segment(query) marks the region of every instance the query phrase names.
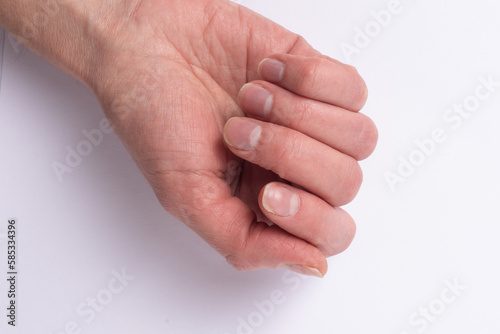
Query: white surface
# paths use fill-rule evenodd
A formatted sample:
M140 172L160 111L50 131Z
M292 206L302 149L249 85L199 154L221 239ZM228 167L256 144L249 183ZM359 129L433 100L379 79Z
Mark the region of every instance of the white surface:
M357 66L370 88L370 98L364 112L374 119L380 131L379 145L373 156L363 163L366 181L357 199L347 208L358 223L358 235L348 251L329 260L330 270L325 279L299 279L297 275L282 271L235 272L195 234L162 210L149 187L114 134L109 134L75 170L59 182L50 164L65 159L67 145L74 148L84 137L81 130L97 129L104 115L93 97L83 86L6 38L0 107L0 145L3 159L0 168L0 240L10 217L18 218L19 275L18 326L14 329L6 325L5 310L0 313L0 333L63 333L74 322L82 333L201 333L206 334L263 333L320 334L343 333L500 333L499 205L500 195L499 159L500 87L456 129L442 119L448 108L474 94L480 76L500 81L499 2L494 0L401 1L403 11L349 62ZM353 43L356 27L362 28L373 19L370 12L388 7L389 0L361 0L339 1L256 0L240 2L306 37L318 49L343 61L347 61L339 45ZM407 158L417 147L413 141L430 137L434 128L441 128L447 138L418 169L392 192L383 174L397 171L399 155ZM135 277L92 321L75 310L90 297L106 297L106 290L115 270L123 269ZM276 296L283 295L260 319L256 305ZM6 284L2 268L0 288L0 305L6 305ZM454 282L467 287L455 298L446 286ZM428 321L417 313L430 306L439 314ZM240 317L259 327L238 330ZM5 267L5 238L1 246L1 268Z

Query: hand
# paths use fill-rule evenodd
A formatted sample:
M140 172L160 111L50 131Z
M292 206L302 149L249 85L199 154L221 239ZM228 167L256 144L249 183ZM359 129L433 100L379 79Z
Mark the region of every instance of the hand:
M195 231L223 255L231 265L240 270L282 266L305 274L323 276L327 270L326 257L339 253L349 246L355 232L355 224L349 215L338 207L352 201L358 190L363 176L356 160L366 158L375 148L377 132L371 120L358 112L365 102L367 95L366 85L355 69L320 54L298 36L246 8L222 0L144 0L131 7L129 2L115 3L112 10L103 9L94 28L96 51L86 83L97 95L107 116L165 208Z

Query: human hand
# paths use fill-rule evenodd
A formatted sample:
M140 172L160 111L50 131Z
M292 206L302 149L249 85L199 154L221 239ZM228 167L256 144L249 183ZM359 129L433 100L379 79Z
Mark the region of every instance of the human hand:
M232 266L241 270L283 266L305 274L323 276L327 270L326 258L342 251L351 243L356 228L350 216L338 207L351 201L358 191L362 176L357 160L367 157L375 147L377 131L370 119L357 112L364 105L367 94L364 82L353 68L321 55L298 36L248 9L223 0L145 0L125 1L103 1L93 7L92 20L86 28L92 39L92 46L85 55L86 65L73 70L95 93L114 128L154 190L164 208L185 223L222 254Z

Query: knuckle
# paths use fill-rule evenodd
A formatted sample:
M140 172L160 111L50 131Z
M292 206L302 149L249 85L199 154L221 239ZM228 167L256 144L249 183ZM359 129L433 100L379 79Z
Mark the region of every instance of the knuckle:
M356 224L353 219L349 216L349 220L347 224L346 231L344 235L344 236L339 243L336 254L340 253L346 250L351 244L354 239L356 232L357 229Z
M274 254L280 254L282 258L306 257L310 250L310 244L303 242L298 242L296 238L291 236L287 236L277 241L273 248Z
M234 268L239 271L246 271L251 270L251 268L241 255L242 254L232 254L225 257L227 263L231 265Z
M356 232L356 224L353 219L350 215L346 213L345 216L345 221L343 222L344 232L342 236L338 238L338 240L336 244L336 251L334 255L338 254L344 251L349 247L353 240L355 236Z
M305 128L307 129L312 120L314 120L314 116L317 112L317 106L309 99L300 99L294 106L293 112L288 123L289 123L292 128L296 129Z
M298 161L303 153L303 141L297 136L293 135L289 135L283 134L284 137L278 145L276 145L275 159L273 159L273 166L272 170L282 178L288 180L289 175L289 163L285 162Z
M345 219L342 223L342 231L335 231L330 238L324 241L324 246L320 249L326 257L330 257L338 254L344 251L349 247L353 240L356 233L356 225L353 219L346 213L346 217L342 217Z
M261 136L257 145L254 150L248 152L243 158L255 164L265 168L269 168L267 167L271 164L273 160L269 161L269 151L271 147L276 139L273 131L269 131L267 127L263 127L263 132L262 130Z
M246 253L246 241L241 242L233 239L234 240L228 240L229 246L225 249L224 253L228 255L225 255L226 262L239 271L245 271L249 270L254 269L250 264L247 258Z
M338 245L337 237L338 231L334 231L336 232L329 236L326 235L326 233L322 233L320 238L322 238L315 244L317 244L317 248L322 252L325 257L330 257L335 255L338 253L337 249L339 248Z
M353 200L357 194L361 186L363 179L363 174L360 166L354 159L349 163L348 163L344 170L342 181L337 189L339 196L338 202L341 202L337 205L343 205L347 204Z
M234 236L226 240L224 250L220 252L225 255L226 261L232 266L239 271L244 271L253 270L261 267L260 263L261 259L258 257L262 254L255 254L255 245L260 244L265 230L267 226L265 223L255 223L248 234L243 234L241 238L234 238Z
M283 179L288 179L290 171L289 162L300 158L303 150L303 141L295 134L293 130L278 127L268 131L263 131L257 150L253 154L249 161L275 173Z
M368 90L365 82L361 77L361 76L357 74L353 74L355 75L351 81L352 83L351 92L353 103L354 109L357 111L361 110L364 106L368 98Z
M308 95L313 91L320 73L320 64L325 60L316 58L314 59L307 59L300 72L300 78L298 78L298 85L297 90L303 94Z
M374 122L368 117L364 115L361 115L360 119L357 123L357 127L354 132L357 133L357 147L355 157L358 160L362 160L366 158L374 152L378 139L378 131Z
M295 49L297 51L308 50L308 51L312 49L312 48L305 38L303 36L299 35L295 35L296 37L296 39L293 50Z
M335 242L329 243L324 243L324 245L318 247L318 248L322 253L325 257L330 257L340 253L339 248L336 241Z

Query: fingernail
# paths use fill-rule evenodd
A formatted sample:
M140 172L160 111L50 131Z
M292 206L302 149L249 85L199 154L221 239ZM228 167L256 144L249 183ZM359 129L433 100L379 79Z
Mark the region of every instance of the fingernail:
M226 128L224 132L224 136L225 140L229 145L242 150L250 150L254 148L257 144L260 138L262 130L260 126L254 122L248 120L243 118L235 118L228 121Z
M283 268L297 273L300 274L308 276L312 276L320 278L324 278L324 276L319 270L315 268L297 264L281 264L278 268Z
M247 84L242 87L241 92L241 97L240 102L243 109L248 113L254 116L262 118L266 116L271 112L273 105L273 95L269 91L262 87L257 85L251 84Z
M259 68L259 72L262 77L268 81L275 82L280 82L283 78L285 65L279 61L274 59L266 58L260 63Z
M295 215L299 208L300 201L299 197L296 193L289 189L281 185L275 183L271 183L266 186L264 190L263 196L262 203L265 209L270 212L279 216L285 217L289 217Z

